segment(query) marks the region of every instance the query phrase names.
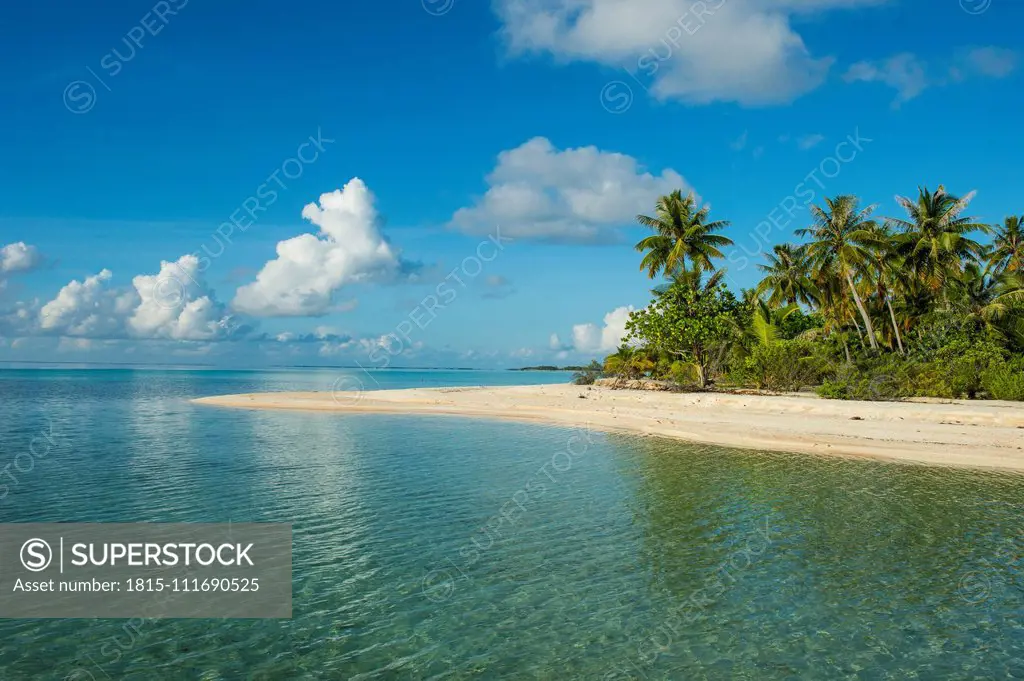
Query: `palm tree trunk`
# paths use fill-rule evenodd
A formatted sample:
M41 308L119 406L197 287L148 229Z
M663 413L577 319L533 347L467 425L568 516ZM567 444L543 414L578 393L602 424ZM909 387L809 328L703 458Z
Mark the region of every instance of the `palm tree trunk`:
M843 337L842 341L848 366L849 365L852 364L852 360L847 342Z
M863 319L870 344L872 349L878 351L878 346L875 337L873 327L870 318L858 293L857 294L855 284L848 269L845 274L857 307Z
M901 336L891 302L888 296L885 296L885 300L889 311L900 354L905 355L904 347L902 343Z

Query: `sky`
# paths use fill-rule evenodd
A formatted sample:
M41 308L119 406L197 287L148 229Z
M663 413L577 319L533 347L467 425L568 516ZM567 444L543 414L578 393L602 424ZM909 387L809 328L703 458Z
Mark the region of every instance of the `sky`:
M235 368L308 365L501 367L585 363L615 350L630 310L646 306L652 286L632 245L645 235L634 216L651 213L657 197L676 189L694 192L735 242L722 264L734 291L757 284L762 253L808 224L807 205L838 194L854 193L886 215L898 215L894 197L943 183L955 195L978 190L969 213L992 224L1024 210L1020 187L1022 76L1017 46L1024 4L1011 0L399 0L389 2L229 0L109 0L103 3L39 0L0 8L0 361L211 365Z

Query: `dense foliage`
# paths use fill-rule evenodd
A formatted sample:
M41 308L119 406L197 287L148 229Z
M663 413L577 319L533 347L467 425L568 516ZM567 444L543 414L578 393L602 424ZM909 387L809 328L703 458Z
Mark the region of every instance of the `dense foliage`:
M896 197L904 216L875 219L875 206L862 207L856 196L837 196L811 208L812 224L796 231L803 243L776 245L760 267L764 277L754 289L731 293L716 262L732 241L720 233L729 222L709 222L709 210L677 191L658 200L654 217L638 216L638 221L655 232L635 245L644 255L640 267L652 278L665 277L666 283L654 289L650 305L630 315L622 348L605 359L602 372L616 377L663 379L691 388L725 387L785 391L814 388L825 397L878 400L917 397L1024 399L1024 240L1021 217L1009 217L1000 225L987 225L964 215L974 193L958 198L939 186L934 192L922 187L916 199Z

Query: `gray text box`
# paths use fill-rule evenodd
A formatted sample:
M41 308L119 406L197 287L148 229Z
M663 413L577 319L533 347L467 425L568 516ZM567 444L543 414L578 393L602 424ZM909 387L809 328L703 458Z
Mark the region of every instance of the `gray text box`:
M197 524L112 523L104 524L25 523L0 525L0 618L291 618L292 525L283 523Z

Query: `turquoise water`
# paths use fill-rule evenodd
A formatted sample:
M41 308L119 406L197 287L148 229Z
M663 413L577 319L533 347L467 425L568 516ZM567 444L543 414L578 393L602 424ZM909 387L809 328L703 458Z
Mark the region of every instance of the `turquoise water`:
M57 521L281 521L294 523L294 617L290 620L0 620L0 679L206 679L939 679L1024 679L1024 582L1020 562L1024 478L1019 476L702 447L661 440L474 419L226 410L193 406L189 397L260 390L331 390L340 372L84 371L0 371L0 466L19 463L0 507L0 522ZM342 383L386 387L566 381L569 376L510 372L374 372L374 380L354 372ZM50 431L55 445L26 458L31 440Z

